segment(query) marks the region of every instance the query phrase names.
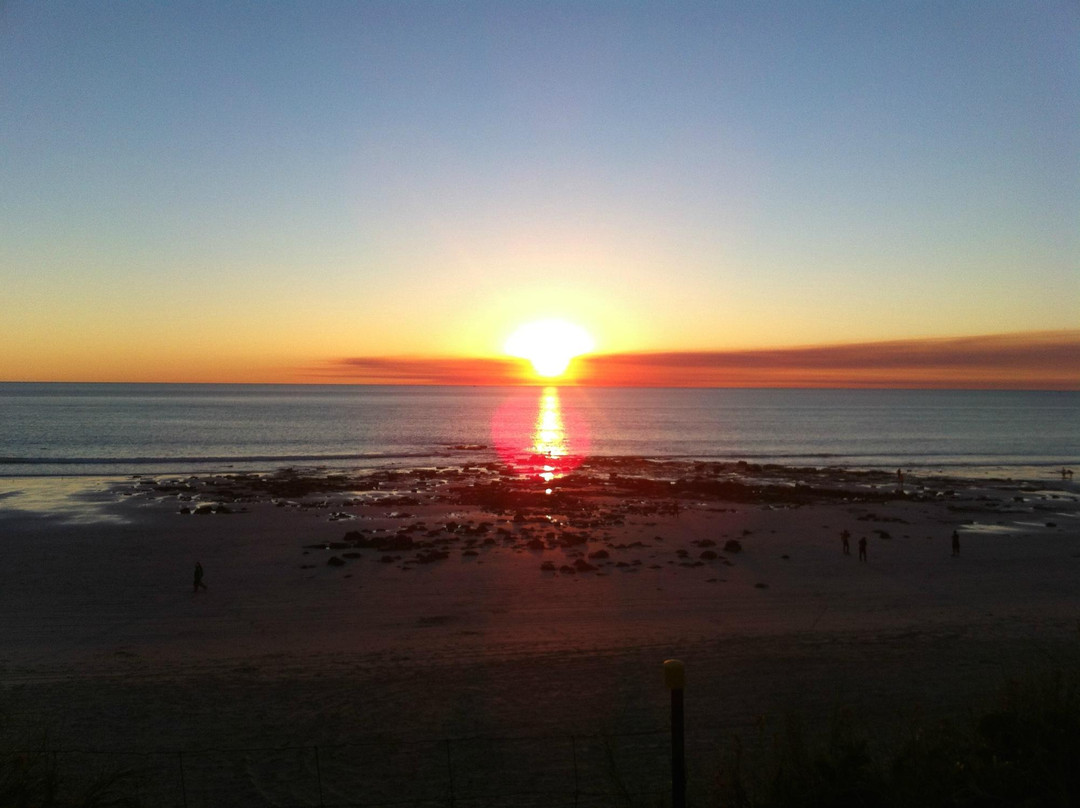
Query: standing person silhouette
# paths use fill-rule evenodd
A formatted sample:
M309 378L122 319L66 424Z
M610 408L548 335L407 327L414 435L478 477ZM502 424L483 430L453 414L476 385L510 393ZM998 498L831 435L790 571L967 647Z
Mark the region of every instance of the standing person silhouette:
M952 556L955 557L959 556L960 552L960 542L958 533L955 529L952 533Z
M841 532L842 546L842 550L844 555L850 555L850 545L849 541L850 537L850 532L846 529Z
M200 588L207 591L207 587L203 582L204 571L201 563L197 561L195 566L194 575L194 583L193 594L197 593Z
M859 560L865 562L867 561L867 541L865 536L860 538L858 543L859 553Z

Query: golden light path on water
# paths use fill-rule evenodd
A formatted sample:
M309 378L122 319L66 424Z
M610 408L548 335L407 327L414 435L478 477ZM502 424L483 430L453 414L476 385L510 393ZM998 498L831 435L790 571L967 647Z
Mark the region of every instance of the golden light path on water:
M564 402L556 386L544 387L536 399L531 393L514 395L495 413L492 424L493 442L501 459L522 476L531 476L547 483L567 474L579 465L587 454L589 442L589 428L578 408Z
M567 454L567 441L561 411L558 389L554 387L546 387L540 397L534 439L533 454L541 455L557 461ZM557 466L552 464L543 467L540 477L548 483L554 479Z

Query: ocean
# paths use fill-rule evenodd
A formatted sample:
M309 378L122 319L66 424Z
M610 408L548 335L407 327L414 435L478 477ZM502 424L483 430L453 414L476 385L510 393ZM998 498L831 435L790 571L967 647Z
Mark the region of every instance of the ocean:
M523 454L639 456L875 469L901 468L967 476L1050 477L1064 466L1080 466L1080 393L1009 391L558 388L253 385L0 383L0 477L129 475L272 470L288 466L338 468L433 465L488 461Z

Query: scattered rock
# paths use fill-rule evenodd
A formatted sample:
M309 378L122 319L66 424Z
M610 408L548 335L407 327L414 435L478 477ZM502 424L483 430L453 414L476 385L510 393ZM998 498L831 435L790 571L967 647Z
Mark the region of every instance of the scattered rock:
M449 553L445 551L433 550L420 553L413 559L414 563L423 564L429 564L437 561L449 559Z
M343 558L336 556L332 556L327 559L327 565L337 567L343 566L347 563Z
M735 539L729 539L725 544L723 548L725 552L737 553L742 551L742 546L740 541Z

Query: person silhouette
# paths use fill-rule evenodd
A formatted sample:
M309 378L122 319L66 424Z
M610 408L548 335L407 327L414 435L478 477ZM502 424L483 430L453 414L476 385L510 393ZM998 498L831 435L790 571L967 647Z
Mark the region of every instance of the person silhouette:
M954 529L951 539L952 541L952 556L955 557L959 556L960 552L960 542L958 532Z
M858 543L859 553L859 560L865 562L867 561L867 541L865 536L860 538Z
M194 575L194 583L193 594L198 592L200 588L207 591L207 587L203 582L204 571L201 563L197 561L195 566Z
M849 541L850 537L850 532L846 529L841 532L842 546L842 550L844 555L850 555L850 545Z

